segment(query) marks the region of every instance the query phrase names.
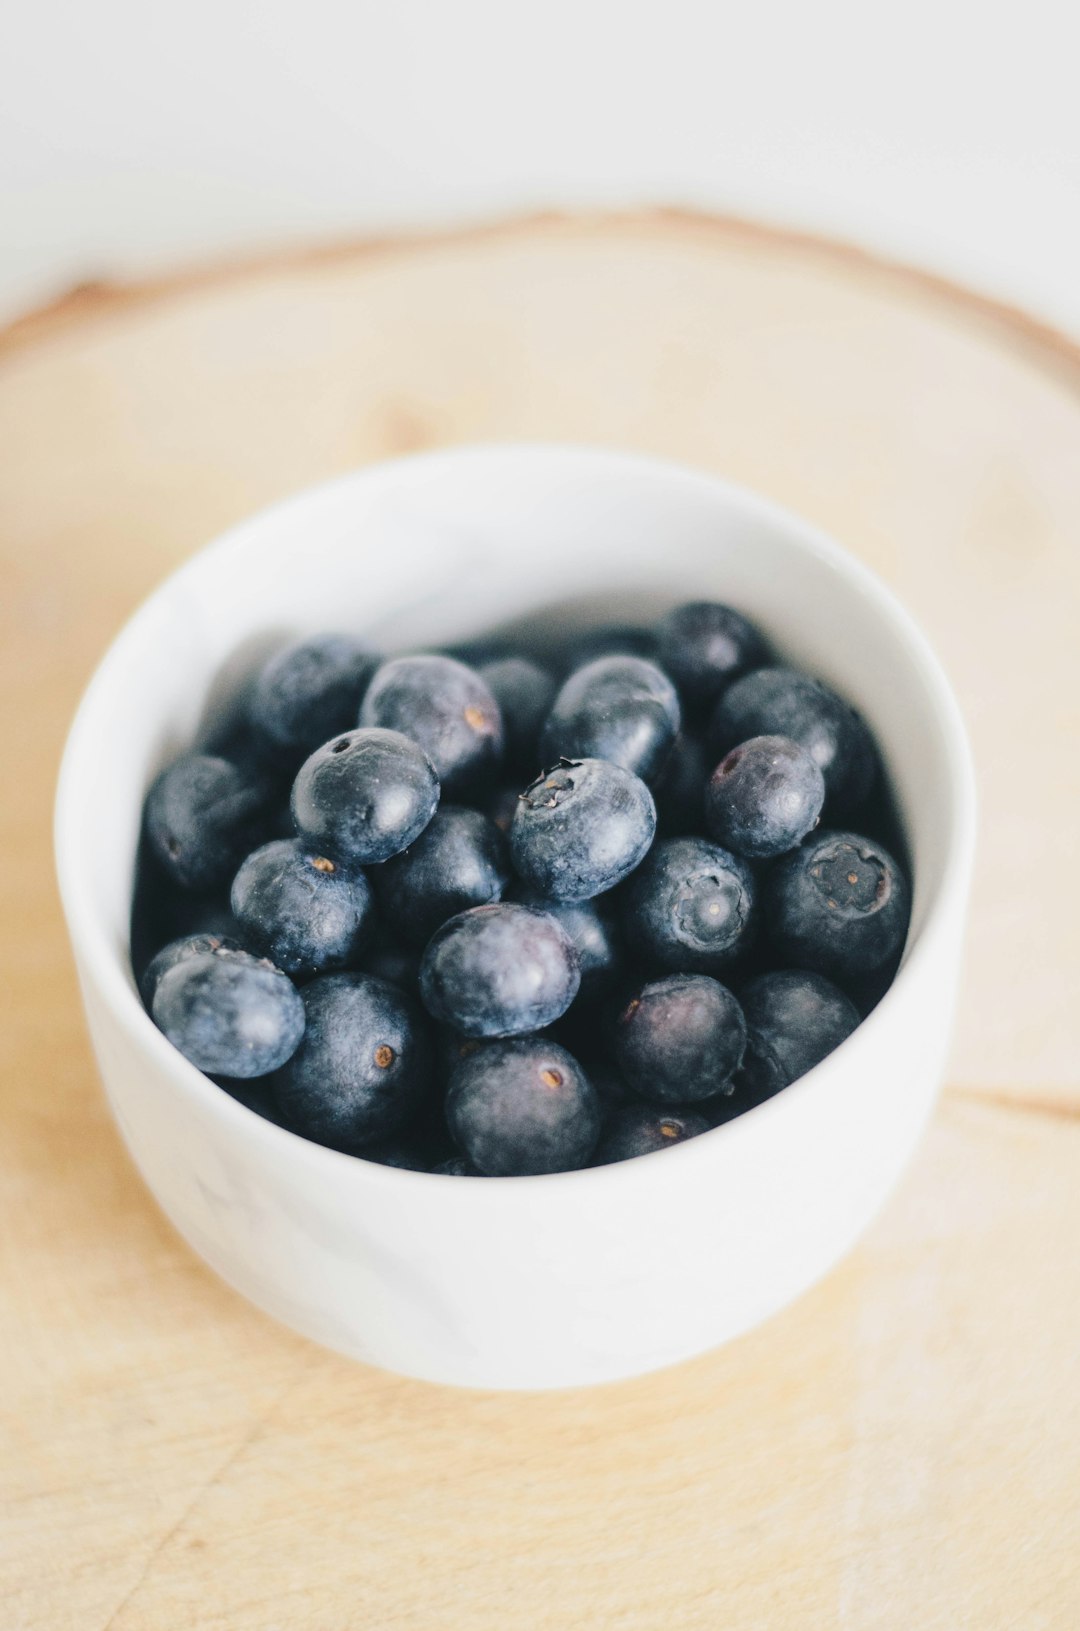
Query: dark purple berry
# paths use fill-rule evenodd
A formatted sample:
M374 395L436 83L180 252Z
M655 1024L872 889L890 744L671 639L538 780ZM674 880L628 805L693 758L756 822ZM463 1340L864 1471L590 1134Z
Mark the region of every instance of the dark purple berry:
M372 877L385 921L393 926L394 932L411 945L422 947L440 925L467 908L499 901L510 878L509 854L505 837L490 818L477 811L444 803L424 831L405 850L374 871Z
M616 655L597 659L572 673L559 691L539 739L543 764L552 764L563 758L576 760L593 758L609 760L648 782L660 773L676 739L681 719L678 696L670 680L657 666L640 658Z
M709 742L718 758L754 736L785 736L799 743L812 757L824 776L828 812L831 818L846 817L866 803L877 775L877 755L872 737L860 715L824 683L787 667L760 668L736 681L723 695L713 716Z
M723 604L703 601L684 604L673 609L658 624L658 662L674 681L687 708L699 712L712 706L728 685L746 671L759 667L769 659L764 639L754 625L740 613Z
M238 941L228 936L211 933L199 933L174 939L160 949L148 963L139 979L139 989L144 1005L150 1010L159 980L174 966L194 956L222 952L229 953L244 952Z
M851 1000L824 976L803 970L782 970L760 975L741 988L740 997L751 1038L759 1058L767 1052L775 1063L785 1085L799 1078L827 1056L856 1029L861 1019Z
M651 1105L625 1105L610 1111L591 1164L597 1166L616 1163L669 1148L709 1130L709 1123L702 1115L673 1108L665 1110Z
M176 962L158 981L152 1003L153 1021L190 1062L206 1073L244 1079L266 1075L282 1066L295 1052L304 1032L304 1004L289 979L272 965L241 952L224 952L219 949Z
M753 859L769 858L791 850L817 825L826 794L822 772L808 751L788 737L759 735L732 749L714 769L706 788L705 813L707 829L714 839L735 853Z
M380 659L367 644L348 634L324 634L292 644L271 657L255 677L247 701L247 716L251 729L267 748L298 764L334 734L348 731L355 723L364 690Z
M707 975L679 974L645 984L620 1005L611 1026L612 1053L615 1064L637 1095L653 1103L688 1104L730 1090L731 1078L741 1062L746 1043L746 1024L740 1005L728 989Z
M476 671L446 656L433 654L396 658L384 663L376 672L365 695L360 714L360 725L397 730L419 745L430 760L448 797L460 797L486 784L500 764L503 751L503 727L499 707L486 683Z
M392 984L358 972L320 976L302 989L306 1026L303 1042L277 1080L278 1103L290 1126L312 1140L343 1150L357 1150L408 1127L423 1105L433 1083L433 1050L421 1006Z
M767 887L769 937L778 957L791 966L814 970L839 981L860 980L894 961L903 949L910 913L910 892L906 878L892 855L878 842L849 832L818 832L777 863Z
M369 884L362 871L344 869L323 856L311 853L299 840L277 840L258 849L244 860L233 882L230 902L245 945L293 977L306 977L352 965L374 931L374 902Z
M522 1036L542 1029L564 1014L576 995L580 984L580 969L574 946L561 924L549 914L511 902L474 908L449 920L436 933L423 954L419 982L424 1003L433 1017L469 1037Z
M752 945L757 929L756 883L746 862L705 838L670 839L656 845L629 883L623 902L624 933L629 944L650 964L675 971L718 973L730 968Z
M652 796L641 778L602 758L576 761L564 760L531 784L521 796L510 833L511 854L516 872L539 894L557 900L586 900L609 890L635 869L647 852L655 831L656 815Z
M530 1037L486 1044L460 1061L451 1078L447 1095L447 1118L452 1134L470 1162L488 1176L509 1176L567 1171L585 1166L594 1149L602 1119L598 1097L579 1064L566 1050L544 1038Z
M177 760L158 776L145 798L145 832L152 851L169 878L186 890L208 892L228 883L242 858L261 840L268 822L269 796L267 786L224 758L190 753Z
M439 782L430 760L416 743L395 730L355 729L324 744L303 764L292 789L292 810L297 832L309 850L347 868L383 862L407 847L424 830L433 817L439 801Z
M578 1003L590 1003L608 994L616 982L625 962L625 946L615 910L605 899L573 901L552 901L527 886L521 886L514 889L513 899L544 911L556 918L568 935L578 956L581 978Z

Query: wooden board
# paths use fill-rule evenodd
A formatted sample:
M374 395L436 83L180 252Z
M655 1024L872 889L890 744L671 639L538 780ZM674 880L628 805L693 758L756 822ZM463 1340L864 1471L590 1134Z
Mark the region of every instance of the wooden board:
M674 214L594 220L542 220L421 242L367 246L132 290L89 290L0 338L0 548L5 771L2 818L0 1236L0 1625L62 1631L258 1631L362 1627L757 1631L764 1625L863 1631L1055 1630L1080 1624L1080 1387L1080 1086L1073 1006L1080 965L1075 813L1080 803L1080 357L1032 325L924 280L821 245ZM48 833L53 780L66 722L93 663L125 615L168 568L237 516L296 487L362 462L421 446L511 437L575 438L668 454L735 476L806 512L881 571L922 618L954 675L976 739L985 814L970 952L949 1088L917 1163L857 1254L801 1303L727 1349L664 1375L594 1392L507 1398L438 1390L354 1367L278 1329L226 1291L172 1236L126 1163L94 1079L53 887Z

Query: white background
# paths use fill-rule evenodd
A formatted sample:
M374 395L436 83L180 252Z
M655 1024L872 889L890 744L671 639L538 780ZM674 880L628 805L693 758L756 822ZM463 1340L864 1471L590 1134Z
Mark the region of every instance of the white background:
M560 0L190 0L167 6L148 0L8 0L0 63L0 319L83 278L131 273L284 243L487 216L540 206L681 202L828 232L944 273L1025 307L1080 336L1080 81L1075 1L852 0Z

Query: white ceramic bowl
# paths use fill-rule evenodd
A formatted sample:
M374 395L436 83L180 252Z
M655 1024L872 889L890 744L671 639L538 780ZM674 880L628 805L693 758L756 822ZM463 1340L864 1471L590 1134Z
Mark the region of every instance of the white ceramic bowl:
M637 457L566 447L495 446L439 453L370 468L282 503L232 530L171 577L130 620L95 674L72 729L62 768L55 825L60 883L95 1049L115 1117L146 1183L182 1235L234 1288L297 1331L354 1357L433 1382L530 1389L604 1381L666 1365L735 1337L808 1288L850 1248L905 1167L934 1103L953 1008L976 822L969 747L951 690L921 633L875 576L800 519L715 478ZM856 699L878 736L890 770L914 860L914 908L905 959L891 991L848 1041L803 1079L743 1117L655 1158L563 1175L492 1181L447 1178L385 1168L315 1146L255 1115L204 1078L157 1031L137 1000L128 954L133 868L143 794L158 767L191 739L210 693L271 639L332 626L354 627L388 650L457 639L545 608L564 620L641 615L693 596L726 599L760 621L783 654Z

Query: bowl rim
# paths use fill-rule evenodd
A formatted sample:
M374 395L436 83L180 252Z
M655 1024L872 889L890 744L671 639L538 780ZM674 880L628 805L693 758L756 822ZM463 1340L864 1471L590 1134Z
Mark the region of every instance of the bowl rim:
M935 944L964 914L973 866L977 815L976 779L972 751L960 707L943 666L913 615L875 572L808 519L748 487L707 470L657 456L585 443L530 440L465 444L373 462L290 493L232 524L175 567L134 609L110 641L84 689L63 748L54 807L54 850L60 897L77 963L93 972L95 992L173 1089L198 1102L210 1115L229 1120L283 1158L330 1172L364 1172L366 1182L408 1186L440 1180L446 1194L474 1193L478 1182L446 1184L441 1174L394 1167L319 1145L264 1117L230 1095L185 1058L156 1027L139 998L130 960L117 952L97 914L75 856L82 766L93 730L97 699L115 669L122 668L145 620L218 555L245 549L262 530L354 487L409 480L411 474L447 465L514 460L576 462L619 472L650 473L659 479L707 487L734 509L783 531L789 540L843 576L877 611L926 689L943 739L948 770L941 817L946 843L941 882L927 903L925 918L914 940L909 937L897 976L877 1005L838 1049L783 1090L732 1119L664 1152L667 1162L705 1160L755 1127L784 1116L786 1108L815 1090L838 1053L873 1047L879 1028L934 954ZM638 1158L604 1166L500 1179L499 1192L546 1185L632 1182L650 1165Z

